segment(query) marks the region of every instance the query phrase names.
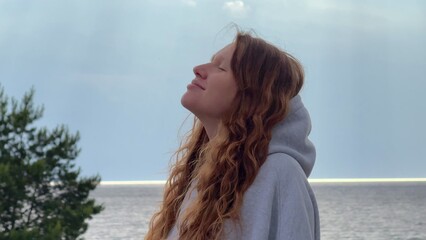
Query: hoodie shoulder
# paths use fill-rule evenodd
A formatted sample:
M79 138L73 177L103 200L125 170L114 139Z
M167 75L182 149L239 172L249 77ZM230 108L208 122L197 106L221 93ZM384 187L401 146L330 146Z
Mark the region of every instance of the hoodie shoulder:
M227 235L226 239L237 239L252 240L263 239L274 240L307 239L311 240L315 239L319 239L319 223L318 212L315 199L304 172L299 163L289 155L282 153L270 154L262 166L253 183L245 193L240 215L241 225L235 225L229 221L224 228Z
M307 178L302 167L297 160L296 160L291 156L287 154L283 153L273 153L275 154L270 154L265 162L262 166L260 172L266 172L270 174L273 172L273 175L275 175L275 181L280 182L284 180L289 180L295 177L300 178L306 179Z

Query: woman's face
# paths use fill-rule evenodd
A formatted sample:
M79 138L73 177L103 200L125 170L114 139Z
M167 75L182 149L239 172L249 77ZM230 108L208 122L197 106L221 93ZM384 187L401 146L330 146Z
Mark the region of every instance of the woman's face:
M187 86L187 92L182 96L181 101L182 105L193 113L201 120L217 119L221 119L224 114L228 111L237 93L237 85L230 65L236 44L233 43L226 46L215 54L212 58L210 63L208 63L196 66L193 70L195 77L193 81Z

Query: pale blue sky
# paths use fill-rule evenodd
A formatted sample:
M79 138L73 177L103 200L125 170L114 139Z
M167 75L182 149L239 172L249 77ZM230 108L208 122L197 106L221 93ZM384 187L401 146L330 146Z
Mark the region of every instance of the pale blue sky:
M426 78L426 1L405 1L373 0L369 1L307 0L278 1L274 0L255 1L179 0L116 1L108 0L38 1L0 0L0 82L8 95L19 98L34 85L36 91L35 102L45 106L45 116L36 124L51 128L62 123L67 125L72 132L80 131L82 151L77 161L84 175L100 174L103 180L159 180L167 177L169 159L179 143L178 130L189 112L180 106L180 98L193 78L192 66L209 61L211 55L232 39L232 32L220 31L232 21L245 29L252 28L262 37L296 56L304 65L306 72L306 82L301 94L312 118L313 125L311 138L317 148L317 160L311 178L410 177L426 177L425 145L426 141Z

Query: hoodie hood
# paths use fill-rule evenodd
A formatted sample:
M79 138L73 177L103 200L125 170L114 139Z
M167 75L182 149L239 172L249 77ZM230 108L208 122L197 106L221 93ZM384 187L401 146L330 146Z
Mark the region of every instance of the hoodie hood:
M288 155L295 159L300 164L306 175L306 177L309 177L315 162L316 152L314 145L308 138L311 130L311 120L309 114L302 101L300 95L297 95L290 100L290 111L284 119L273 128L271 140L269 144L269 150L268 155L276 153L283 153Z

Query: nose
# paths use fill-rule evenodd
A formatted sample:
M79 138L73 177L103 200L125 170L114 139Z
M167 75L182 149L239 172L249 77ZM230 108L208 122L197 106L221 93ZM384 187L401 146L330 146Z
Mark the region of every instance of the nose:
M204 70L203 65L198 65L193 68L193 71L197 78L198 77L202 79L205 79L207 77L207 73L205 69Z

